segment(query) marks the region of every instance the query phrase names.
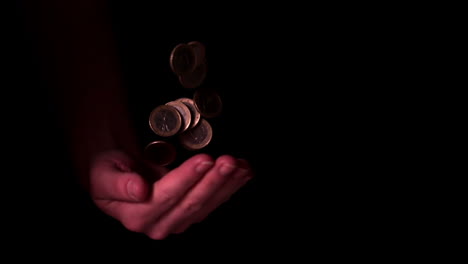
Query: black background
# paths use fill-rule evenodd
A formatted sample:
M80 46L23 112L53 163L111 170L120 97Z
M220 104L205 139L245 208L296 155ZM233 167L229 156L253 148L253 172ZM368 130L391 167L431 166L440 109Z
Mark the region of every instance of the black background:
M386 56L380 45L385 40L373 34L378 28L364 28L351 16L342 17L332 12L318 16L300 8L279 13L256 10L229 13L226 9L212 9L208 15L166 8L153 4L136 4L125 1L111 1L110 15L121 61L124 85L129 89L132 114L143 145L157 138L150 130L147 122L150 111L158 105L183 96L191 96L194 92L181 87L169 66L169 53L176 44L196 40L206 44L208 74L203 86L218 90L224 102L223 115L211 120L214 131L214 141L204 150L212 155L231 154L249 159L257 176L205 221L192 227L184 234L171 236L166 240L211 241L223 243L227 241L290 243L302 239L330 250L340 245L351 246L359 241L368 245L385 235L389 227L382 225L381 201L375 200L383 186L373 178L377 172L376 167L382 162L380 152L383 144L379 135L383 127L375 121L384 116L375 111L384 99L374 88L376 84L384 88L390 81L384 78L377 81L384 71L377 62ZM72 177L68 152L63 144L60 126L55 119L57 109L48 93L50 80L44 79L36 35L24 26L24 18L19 7L14 40L14 87L5 99L15 105L9 111L12 148L8 148L15 177L20 179L12 211L18 237L25 237L25 246L47 236L59 243L84 239L88 245L114 245L139 248L160 246L165 242L151 240L143 235L129 232L118 223L95 208L86 193L82 192ZM377 174L386 175L387 167L380 167Z

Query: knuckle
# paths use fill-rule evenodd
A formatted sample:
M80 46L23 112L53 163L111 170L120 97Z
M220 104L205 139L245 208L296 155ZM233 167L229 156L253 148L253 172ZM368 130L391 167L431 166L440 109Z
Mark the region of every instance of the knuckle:
M190 200L186 203L183 204L182 209L184 214L189 214L187 215L193 214L199 211L202 207L202 205L200 201L193 199L195 200Z
M157 195L159 203L161 203L161 205L167 206L171 206L175 204L176 202L176 197L172 194L171 194L166 191L160 191Z

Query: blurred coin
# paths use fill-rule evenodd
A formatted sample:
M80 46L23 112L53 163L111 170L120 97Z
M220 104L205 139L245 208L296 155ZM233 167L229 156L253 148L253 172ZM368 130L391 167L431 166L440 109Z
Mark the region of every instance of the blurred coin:
M197 41L192 41L187 44L193 49L195 56L195 65L197 66L204 62L206 53L205 47L201 42Z
M177 101L172 101L165 104L174 107L179 113L181 115L182 121L181 129L180 129L179 133L184 131L188 129L190 127L191 119L191 112L187 105L186 106L183 102Z
M182 123L182 118L178 111L172 106L166 105L160 105L153 110L150 115L149 122L151 129L158 135L165 137L171 136L176 134L180 130Z
M144 152L144 158L158 165L165 166L173 162L176 158L176 148L171 144L167 142L163 141L155 141L150 143L145 147Z
M175 101L179 101L183 103L189 108L191 115L191 121L190 128L191 128L195 127L198 123L201 117L201 116L195 105L193 99L187 98L180 98Z
M172 51L170 55L170 65L173 72L179 75L194 71L197 65L195 63L196 58L195 57L195 53L194 49L190 46L186 44L178 44Z
M197 150L202 148L209 144L212 138L212 128L208 121L202 118L197 126L196 126L179 135L179 140L182 146L189 150Z
M200 89L195 92L194 97L194 102L197 109L203 117L207 118L211 118L216 117L220 115L222 110L222 102L220 96L212 89Z
M184 88L191 89L195 88L201 85L204 80L206 76L207 70L206 62L204 61L196 67L192 72L187 72L183 74L179 75L179 81Z

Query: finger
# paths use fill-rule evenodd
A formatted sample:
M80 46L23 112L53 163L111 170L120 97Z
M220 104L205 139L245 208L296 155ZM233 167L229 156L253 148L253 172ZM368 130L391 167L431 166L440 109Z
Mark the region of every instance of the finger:
M212 167L214 163L211 157L205 154L200 154L189 159L177 168L169 172L153 185L152 191L153 193L151 199L143 203L129 203L102 201L97 201L98 206L110 215L117 219L128 229L137 232L141 232L146 234L151 237L148 231L151 231L155 221L176 203L192 185L196 183L204 174L208 170Z
M186 231L190 226L194 224L202 221L212 212L218 207L229 199L233 193L234 193L247 183L253 176L253 174L247 161L240 159L238 161L238 165L240 169L236 171L234 175L225 184L222 189L218 191L202 209L192 218L187 219L180 224L175 230L174 233L182 233Z
M152 201L157 211L154 212L155 219L159 218L161 215L177 203L205 174L214 164L213 160L209 155L203 154L199 154L184 162L183 164L169 172L167 174L154 184Z
M223 187L223 188L218 191L203 208L193 219L193 222L185 223L179 228L188 228L191 224L201 222L212 212L222 204L229 200L231 196L235 193L249 181L253 178L253 173L247 161L240 158L238 164L240 168L236 172Z
M178 227L176 227L172 233L176 234L180 234L186 231L189 227L195 223L194 220L195 219L187 219L181 223Z
M175 229L174 233L181 233L188 229L192 224L197 223L203 220L213 211L223 203L227 201L233 193L234 193L249 181L253 176L253 174L247 161L243 159L239 159L237 164L239 168L229 180L225 184L222 189L218 191L202 209L193 218L187 219L182 223Z
M113 155L112 153L107 156L96 159L96 160L91 170L90 179L90 191L91 195L94 199L107 200L116 200L130 202L140 202L147 199L149 189L148 185L139 174L131 170L132 165L130 159L123 155Z
M175 228L173 233L179 234L184 232L191 226L202 221L221 205L227 201L233 193L234 193L244 185L248 182L249 178L247 178L239 185L231 191L231 195L227 195L225 194L221 196L217 196L217 197L213 199L213 201L208 204L199 212L193 217L185 220L185 221L176 228Z
M218 158L215 165L187 194L173 209L156 222L154 229L161 237L174 231L174 229L180 225L184 220L194 216L211 198L237 170L237 160L231 156L225 155Z

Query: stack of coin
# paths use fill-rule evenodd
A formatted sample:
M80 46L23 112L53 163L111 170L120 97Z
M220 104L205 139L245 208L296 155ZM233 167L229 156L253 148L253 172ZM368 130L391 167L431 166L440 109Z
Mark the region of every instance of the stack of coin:
M202 116L193 100L189 98L181 98L158 106L150 113L149 124L154 133L162 137L168 137L176 135L179 135L180 143L186 148L191 150L200 149L206 146L210 142L212 133L211 126ZM191 137L187 135L193 135Z
M207 71L207 67L205 55L205 46L201 43L197 41L193 41L191 42L178 44L172 51L170 57L170 65L172 70L178 77L180 84L184 87L189 89L193 89L199 87L205 79Z
M170 66L172 70L179 78L179 80L183 87L192 89L196 88L193 98L183 97L158 106L150 113L149 122L150 127L154 133L161 137L168 137L177 136L178 141L181 146L190 151L199 150L207 146L211 141L213 133L212 128L207 119L216 117L220 115L222 108L222 102L220 97L215 90L206 88L198 88L203 81L206 75L206 69L205 48L203 44L197 41L193 41L186 44L179 44L172 51L170 57ZM176 154L175 147L166 141L158 140L147 145L145 149L145 156L153 162L164 166L173 162L176 158Z

